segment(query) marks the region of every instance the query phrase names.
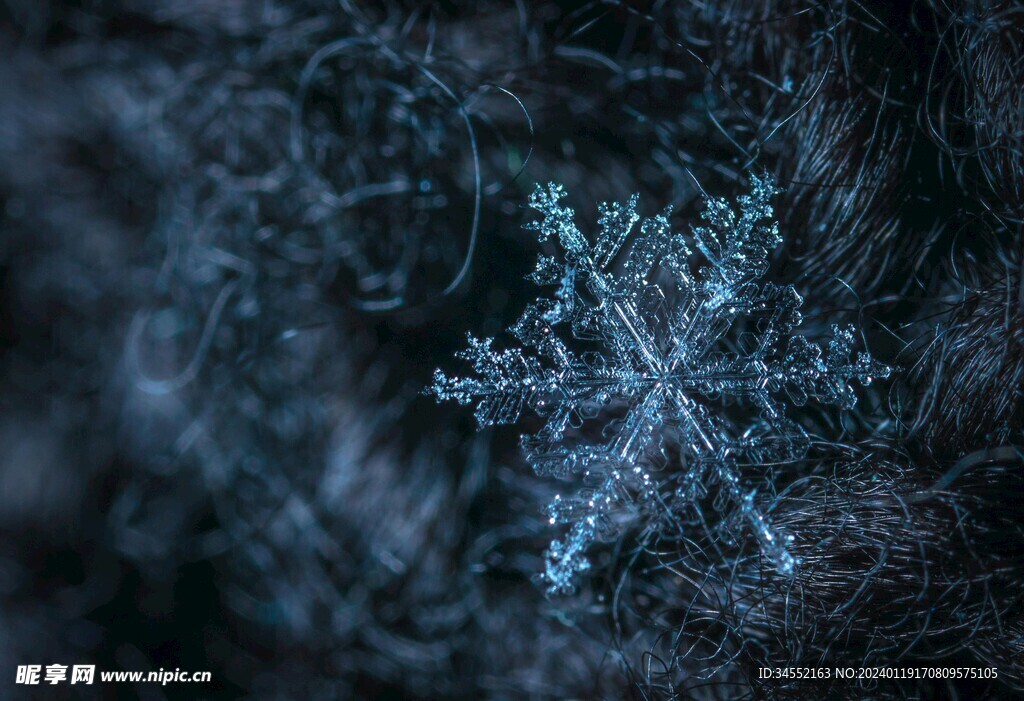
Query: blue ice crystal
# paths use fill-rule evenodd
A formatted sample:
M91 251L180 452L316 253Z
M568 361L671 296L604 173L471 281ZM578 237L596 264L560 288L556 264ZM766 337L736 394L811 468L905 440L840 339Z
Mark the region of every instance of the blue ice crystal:
M790 574L799 564L788 548L793 537L778 533L741 479L741 467L801 458L809 441L803 428L783 416L787 398L799 406L812 399L850 409L857 401L849 382L888 377L890 369L862 351L853 359L854 329L835 326L827 349L793 332L800 324L802 299L793 287L758 282L767 272L770 252L782 242L770 199L779 192L769 175L751 177L751 194L738 197L735 209L724 199L707 199L702 220L689 237L672 231L666 213L640 220L636 195L626 204L601 205L597 240L592 244L576 226L573 210L559 204L565 193L560 185L538 186L529 202L543 217L527 226L557 253L541 256L531 281L554 288L553 295L530 304L511 330L523 347L497 350L490 339L469 338L469 348L457 354L473 366L473 377L450 377L438 369L430 392L439 399L475 404L479 426L517 423L525 405L545 420L540 430L520 440L527 460L537 474L575 479L580 487L576 497L557 496L547 510L552 524L568 525L568 535L551 543L542 577L552 594L573 591L579 574L591 568L586 554L592 543L610 535L625 522L656 522L658 513L679 513L717 489L715 502L742 520L779 573ZM756 408L748 425L739 425L723 409L726 399Z

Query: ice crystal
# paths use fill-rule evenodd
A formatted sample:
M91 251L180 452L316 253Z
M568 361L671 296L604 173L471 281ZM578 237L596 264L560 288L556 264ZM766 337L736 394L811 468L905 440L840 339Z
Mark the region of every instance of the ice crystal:
M556 497L548 511L551 523L568 525L568 535L550 544L542 577L552 593L572 591L578 575L591 567L586 554L591 545L625 522L693 507L714 486L718 505L741 518L779 573L790 574L799 564L789 550L791 539L776 531L741 477L741 467L799 458L806 449L806 431L783 415L787 397L798 405L812 399L850 409L857 401L849 382L888 376L890 370L863 351L853 358L854 330L836 326L826 349L792 331L801 324L801 298L793 287L759 282L767 270L770 252L782 242L770 202L777 191L770 176L752 176L751 194L738 197L735 209L725 199L709 199L690 238L672 231L666 213L640 221L636 195L626 204L600 205L599 232L593 245L576 226L573 210L559 204L565 193L560 185L538 186L529 203L543 218L526 226L557 253L541 256L531 279L537 284L556 286L552 296L530 304L511 330L523 348L493 349L493 339L469 338L469 348L458 355L472 364L474 376L450 377L438 369L430 391L439 399L475 404L480 427L517 422L525 406L544 419L541 429L521 440L526 459L538 474L579 478L578 497ZM745 426L722 409L727 398L756 408Z

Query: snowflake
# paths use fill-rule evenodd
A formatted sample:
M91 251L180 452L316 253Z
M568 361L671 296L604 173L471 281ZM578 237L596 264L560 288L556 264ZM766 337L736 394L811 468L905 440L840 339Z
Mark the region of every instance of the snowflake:
M536 284L556 286L553 296L530 304L511 330L525 349L494 350L492 339L469 338L469 348L458 355L471 363L476 376L459 378L436 371L430 392L439 399L477 404L475 414L480 427L517 422L525 405L544 419L541 429L521 441L527 461L539 475L582 478L577 497L557 497L547 510L552 524L569 525L567 536L550 544L543 578L551 593L572 591L579 574L591 568L586 553L594 542L613 533L624 523L696 506L713 485L717 490L715 503L745 523L779 573L790 574L799 564L789 550L791 539L777 532L741 480L741 467L799 458L807 449L807 432L783 415L787 397L800 406L812 398L849 409L857 402L849 383L887 377L891 370L861 351L853 360L854 329L835 326L827 350L792 331L800 325L802 299L793 287L759 282L767 270L770 251L782 243L770 201L778 191L769 175L754 176L751 194L738 197L736 210L724 199L706 201L700 225L687 237L672 231L666 213L639 221L636 195L626 204L601 205L597 241L592 245L574 224L574 211L558 203L566 195L560 185L538 186L529 203L543 218L526 226L544 242L555 240L556 255L542 255L531 278ZM730 418L724 408L726 399L757 408L745 424Z

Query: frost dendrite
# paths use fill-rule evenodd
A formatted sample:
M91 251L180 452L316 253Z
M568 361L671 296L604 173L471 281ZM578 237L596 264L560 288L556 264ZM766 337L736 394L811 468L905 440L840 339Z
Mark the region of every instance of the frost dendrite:
M543 217L527 226L544 242L554 240L555 255L542 255L531 278L536 284L554 287L553 295L530 304L511 330L523 347L496 351L492 339L469 338L469 348L457 354L473 365L472 377L450 377L437 370L430 391L439 399L475 404L480 427L517 422L525 405L545 420L541 429L521 440L526 459L538 474L575 479L581 486L576 496L555 498L548 511L552 523L568 525L568 534L548 548L543 576L551 593L572 591L577 575L591 567L585 553L592 543L627 524L656 528L660 517L692 508L714 487L717 505L741 517L779 573L789 574L798 564L788 548L790 539L777 532L741 480L741 467L801 458L808 442L804 429L784 417L785 397L800 405L812 398L849 409L857 402L849 383L887 377L891 370L860 351L853 360L854 329L835 327L826 349L792 332L801 322L801 298L791 285L759 284L768 267L769 252L781 243L770 200L778 191L769 175L753 176L751 194L738 197L735 210L723 199L709 199L691 237L672 232L666 213L640 221L635 195L625 204L601 205L598 236L592 244L575 225L573 210L558 203L566 195L560 185L537 186L529 202ZM756 408L745 426L722 410L726 399Z

